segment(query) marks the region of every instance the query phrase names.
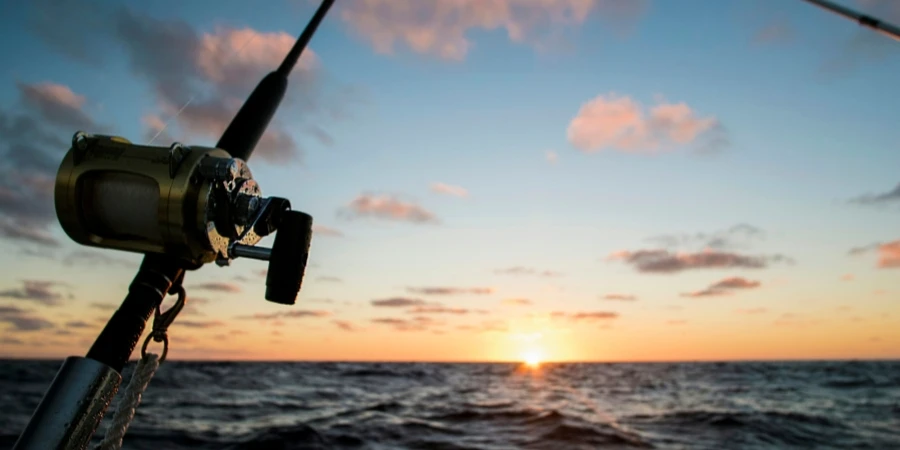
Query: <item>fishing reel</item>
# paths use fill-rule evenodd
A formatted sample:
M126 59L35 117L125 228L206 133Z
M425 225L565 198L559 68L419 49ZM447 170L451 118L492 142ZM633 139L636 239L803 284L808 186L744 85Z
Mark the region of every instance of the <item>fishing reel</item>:
M282 304L294 304L302 282L312 235L312 216L291 209L289 200L276 197L264 197L245 162L222 149L174 144L168 147L136 145L121 137L88 134L79 131L73 136L71 148L63 160L56 177L55 192L56 212L63 229L71 239L83 245L141 253L160 253L175 257L194 269L209 261L224 266L239 257L269 261L265 299ZM255 246L261 238L277 231L272 249Z

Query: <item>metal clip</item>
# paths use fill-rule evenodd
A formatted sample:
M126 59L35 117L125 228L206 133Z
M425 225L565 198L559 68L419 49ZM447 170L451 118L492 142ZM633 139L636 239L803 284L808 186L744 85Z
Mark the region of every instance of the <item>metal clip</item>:
M161 312L161 305L156 307L152 330L145 340L141 349L142 358L146 356L148 345L151 339L156 342L163 342L163 349L158 362L161 363L165 360L168 349L168 342L167 329L172 324L179 313L186 303L186 292L181 285L172 288L173 293L177 294L178 297L175 304L164 313Z

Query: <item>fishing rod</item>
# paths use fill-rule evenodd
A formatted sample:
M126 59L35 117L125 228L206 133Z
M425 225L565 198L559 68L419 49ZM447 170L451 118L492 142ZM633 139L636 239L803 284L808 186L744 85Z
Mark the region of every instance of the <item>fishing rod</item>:
M900 27L895 26L870 16L858 13L850 9L825 0L805 0L807 2L846 18L855 21L860 25L874 30L895 40L900 41Z
M212 262L222 267L239 257L268 261L265 300L293 306L301 286L312 237L312 216L292 209L289 199L263 196L246 163L286 93L289 75L335 0L324 0L279 67L261 80L224 132L214 148L173 144L169 147L138 146L121 137L76 133L55 180L55 208L62 228L71 239L82 245L141 253L145 256L125 298L85 356L67 357L13 448L17 450L83 449L89 444L119 387L124 368L138 342L151 315L155 313L153 329L141 348L144 355L151 339L163 345L160 361L164 361L168 348L167 328L188 299L182 284L186 272ZM164 313L159 308L166 295L177 295L176 305ZM272 232L276 235L271 249L254 245Z
M87 246L143 253L144 258L124 300L84 357L67 357L15 445L13 450L84 449L89 444L119 387L124 368L138 342L151 315L155 314L152 331L142 345L142 358L151 340L163 344L159 362L164 361L168 350L167 329L188 300L182 283L186 272L212 262L224 267L237 257L268 261L265 298L275 303L293 305L300 290L311 243L312 216L292 209L288 199L263 196L246 163L269 124L286 92L290 73L335 0L324 0L279 67L261 80L228 126L214 148L173 144L169 147L138 146L121 137L76 133L55 180L55 208L62 228L73 241ZM900 28L822 0L806 0L899 40ZM163 314L159 308L166 295L177 295L176 304ZM272 249L256 246L261 238L276 233Z

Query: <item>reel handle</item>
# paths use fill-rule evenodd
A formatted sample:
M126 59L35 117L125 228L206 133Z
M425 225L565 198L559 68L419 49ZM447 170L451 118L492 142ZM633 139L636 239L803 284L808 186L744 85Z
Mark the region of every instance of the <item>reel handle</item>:
M281 304L293 305L300 290L308 258L312 235L312 217L306 213L290 210L283 212L271 251L266 282L265 300Z

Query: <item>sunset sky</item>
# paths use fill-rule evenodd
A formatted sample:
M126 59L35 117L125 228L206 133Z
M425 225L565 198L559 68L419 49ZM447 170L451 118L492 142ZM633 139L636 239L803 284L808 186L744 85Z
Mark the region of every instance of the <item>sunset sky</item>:
M484 361L524 359L608 361L900 357L900 150L900 44L801 1L413 0L338 0L293 76L287 98L249 164L266 195L280 195L314 217L316 227L304 286L293 308L264 301L266 263L241 259L226 269L212 266L187 274L188 307L170 328L170 357L185 359L372 360ZM306 0L254 2L91 2L77 6L44 0L6 3L0 16L0 153L0 357L59 357L83 354L125 294L141 255L79 247L62 232L53 209L52 180L76 130L119 135L137 143L213 145L256 81L278 64L317 6ZM900 1L844 0L840 3L900 23Z

